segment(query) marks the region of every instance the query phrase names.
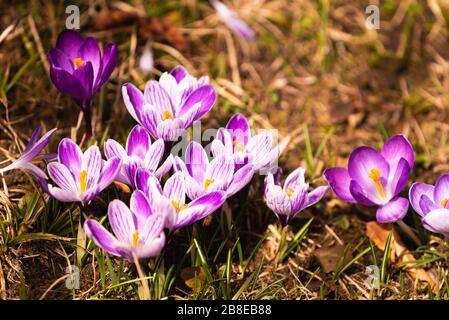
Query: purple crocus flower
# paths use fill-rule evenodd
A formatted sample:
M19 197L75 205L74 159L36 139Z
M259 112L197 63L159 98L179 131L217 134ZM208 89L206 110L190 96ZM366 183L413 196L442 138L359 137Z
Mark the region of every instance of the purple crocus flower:
M198 80L192 76L182 67L177 67L169 73L164 73L158 81L151 80L147 82L144 93L139 90L133 85L128 83L123 86L122 91L124 102L131 116L140 124L156 139L161 138L165 141L175 141L185 129L189 128L193 122L199 119L211 109L216 99L216 93L214 87L210 85L208 77L203 77Z
M227 197L234 195L250 182L254 174L254 166L251 164L247 164L236 171L234 169L234 162L231 156L224 154L216 156L210 162L207 156L206 152L199 143L192 141L187 147L184 163L179 157L176 157L174 166L175 170L183 172L186 180L186 193L190 199L196 199L204 194L216 191L223 191Z
M158 169L158 167L164 155L164 141L161 139L156 140L152 145L150 136L143 127L136 125L131 131L128 136L125 149L119 143L112 139L108 139L104 145L104 151L107 159L117 157L122 160L121 170L116 178L117 180L133 187L135 187L134 183L135 175L137 168L147 169L158 178L159 178L166 174L171 169L173 162L173 157L171 153Z
M64 138L60 143L58 149L58 157L57 161L47 164L47 170L50 177L56 184L56 187L48 183L48 191L51 196L63 202L80 202L85 205L92 200L103 190L112 183L119 171L121 162L118 157L113 157L106 161L102 159L100 151L97 146L90 146L83 154L78 145L68 138Z
M211 192L203 195L188 203L187 204L185 194L187 189L184 176L182 172L176 172L166 181L163 189L157 179L148 170L138 169L136 176L136 187L144 193L154 211L164 212L166 228L173 231L193 223L204 218L212 213L220 207L224 202L226 198L224 193L220 191Z
M146 198L141 191L136 191L131 195L130 208L120 200L114 200L109 204L108 211L108 219L114 234L112 234L101 225L98 221L91 219L86 220L84 227L87 236L94 241L95 244L112 255L125 258L133 262L135 256L139 259L158 256L165 244L164 223L164 219L163 214L155 212L152 210Z
M434 186L427 184L418 182L413 184L409 192L409 196L410 202L413 208L422 218L423 226L429 231L442 234L449 238L449 174L445 174L439 178Z
M232 30L244 38L248 40L253 40L255 37L253 30L234 12L227 6L220 1L216 0L211 0L210 2L216 11L219 18Z
M364 146L356 149L351 153L348 163L348 169L340 167L328 169L324 172L324 176L330 186L338 197L346 202L357 203L368 206L378 206L376 214L377 222L384 223L394 222L402 219L408 211L408 199L397 196L407 185L409 176L414 164L414 153L410 142L403 135L396 135L388 140L383 146L380 152L372 148Z
M84 38L77 32L73 30L64 30L59 34L55 48L51 49L48 56L50 64L50 75L54 84L59 91L70 96L79 104L83 111L86 123L86 134L90 137L92 133L91 122L91 112L90 108L92 100L95 94L103 84L107 81L116 65L118 58L118 50L116 44L108 44L105 48L102 56L100 49L96 40L92 37Z
M282 188L280 184L280 168L275 175L269 173L265 179L265 199L268 206L277 216L281 223L285 225L300 212L306 208L312 206L322 199L328 190L328 186L320 186L309 193L309 184L305 182L305 176L304 178L305 168L299 167L288 175Z
M231 156L234 160L235 167L236 171L248 163L251 163L256 171L267 168L279 157L279 148L272 148L273 142L273 135L268 131L263 131L251 137L251 130L247 120L242 114L237 113L229 120L225 128L220 128L217 133L216 137L211 144L212 155L217 156L223 154Z
M49 131L39 139L41 132L42 128L39 126L34 130L29 142L23 151L20 157L12 163L5 167L0 169L0 174L15 169L23 169L28 171L33 174L36 178L41 179L47 179L47 176L43 170L42 170L34 164L32 162L48 144L52 136L57 129L55 128Z

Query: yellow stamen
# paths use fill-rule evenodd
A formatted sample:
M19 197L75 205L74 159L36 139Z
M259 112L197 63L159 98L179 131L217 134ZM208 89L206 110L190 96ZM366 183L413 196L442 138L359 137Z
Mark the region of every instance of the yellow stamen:
M372 179L375 185L375 186L378 191L381 198L385 198L385 194L383 186L380 180L381 179L381 175L378 169L372 169L369 174L368 177L368 178Z
M293 194L295 190L289 187L288 189L287 187L286 193L288 197L291 197Z
M441 206L444 208L445 208L449 199L448 198L444 198L441 202Z
M84 170L80 172L80 187L81 193L84 193L86 191L87 183L87 175L88 175L87 171Z
M165 110L162 114L163 121L164 120L171 119L173 116L171 112L167 110Z
M235 147L237 151L242 151L244 149L244 145L241 143L235 140L232 141L234 142L232 142Z
M213 179L206 179L204 183L204 191L206 191L209 186L216 180Z
M139 237L139 232L137 229L133 235L133 239L132 240L134 248L137 248Z
M188 205L186 204L184 204L181 208L180 204L180 200L175 201L174 199L172 202L171 202L173 206L174 206L177 211L180 211L188 208Z
M75 63L75 64L77 68L79 68L83 66L85 62L85 61L80 58L75 58L71 60Z

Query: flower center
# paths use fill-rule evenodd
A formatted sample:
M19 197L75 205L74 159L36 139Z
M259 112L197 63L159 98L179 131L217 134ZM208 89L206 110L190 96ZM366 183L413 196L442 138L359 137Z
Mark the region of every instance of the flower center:
M178 211L180 211L188 208L188 204L184 204L181 208L180 204L180 200L175 201L174 199L172 202L171 202L174 208Z
M132 237L132 243L134 248L137 248L139 237L139 232L140 231L136 230Z
M173 116L171 112L167 110L165 110L162 114L162 119L164 120L171 119Z
M234 142L232 142L237 152L241 151L245 148L244 147L243 143L239 142L235 140L232 141Z
M83 66L85 62L84 60L78 57L79 58L75 58L71 60L75 63L75 64L77 68L79 68Z
M81 193L84 193L86 191L87 185L87 175L88 175L87 171L84 170L80 172L80 178L79 176L80 182L80 187Z
M378 169L372 169L369 174L368 177L368 178L372 179L374 183L376 188L378 191L381 198L385 198L385 194L383 186L380 180L381 179L381 175Z
M204 191L206 191L209 186L216 180L213 179L206 179L204 183Z
M295 190L289 187L289 189L288 187L285 193L286 193L286 194L289 198L293 195Z
M441 202L441 206L444 208L445 208L449 199L448 198L444 198Z

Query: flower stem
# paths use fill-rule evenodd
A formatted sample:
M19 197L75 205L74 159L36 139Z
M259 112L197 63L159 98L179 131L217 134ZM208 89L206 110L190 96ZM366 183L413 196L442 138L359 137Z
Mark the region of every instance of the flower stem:
M92 122L92 118L90 106L89 107L83 108L83 112L85 123L85 128L86 142L88 145L91 138L93 135Z
M141 283L144 290L144 299L147 300L151 300L151 295L147 279L145 279L146 277L142 269L138 258L136 254L134 253L133 252L134 265L135 263L136 267L139 277Z
M421 243L420 239L419 239L411 228L401 220L400 220L398 221L397 222L398 226L403 230L405 234L407 234L414 243L419 246Z

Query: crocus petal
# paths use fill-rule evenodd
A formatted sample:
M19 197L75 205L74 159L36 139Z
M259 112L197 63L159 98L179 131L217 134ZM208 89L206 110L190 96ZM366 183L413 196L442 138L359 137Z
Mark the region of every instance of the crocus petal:
M433 210L441 208L441 207L434 203L427 195L423 194L422 194L420 198L419 205L423 213L423 217L424 216L429 212Z
M411 171L411 167L410 167L408 162L403 158L401 158L396 166L396 170L392 179L388 187L390 189L390 193L391 197L393 197L400 193L407 185L408 183L408 179Z
M162 114L166 111L173 113L174 112L169 95L167 93L158 81L151 80L146 83L144 94L146 102L156 109Z
M87 149L83 155L82 161L81 170L87 172L87 189L89 189L93 186L96 185L100 177L101 172L103 164L103 162L100 151L98 146L92 146Z
M254 167L250 164L248 164L236 171L233 176L232 181L226 190L226 196L229 197L233 195L239 191L247 185L251 180L254 174Z
M132 236L136 231L135 227L135 223L133 219L133 216L129 208L121 201L116 199L110 202L108 209L108 218L114 233L121 243L129 243L132 238Z
M82 101L86 95L85 89L79 80L73 75L67 71L55 66L50 66L50 76L52 81L56 87L59 91L72 97L78 101Z
M32 174L32 175L38 179L40 178L45 180L49 179L48 178L44 171L35 165L31 163L25 163L19 166L21 167L21 168L27 171ZM1 169L0 171L1 173Z
M158 139L150 146L144 158L144 164L145 168L146 168L152 172L155 172L163 156L165 147L165 143L164 143L163 139Z
M234 172L234 165L232 157L223 155L217 157L212 160L206 170L205 179L209 179L215 181L208 187L210 187L209 191L216 191L212 187L214 183L218 183L222 181L225 182L226 186L232 181Z
M404 158L407 162L410 168L413 168L414 164L414 153L412 147L410 143L405 136L400 135L396 135L385 142L381 150L381 154L389 164L391 171L395 172L395 169L401 158Z
M144 104L141 110L137 110L137 115L139 123L149 132L154 139L157 139L161 137L158 134L157 129L158 125L161 121L161 117L157 110L152 106L148 104Z
M403 218L406 214L408 209L409 203L407 199L402 197L396 197L389 202L383 206L379 207L376 212L376 220L380 223L389 223L404 219Z
M106 188L113 182L120 170L121 166L121 160L117 157L113 157L106 161L102 169L101 176L98 182L98 191L101 191L100 192Z
M279 186L269 183L266 188L265 197L267 205L278 217L281 215L290 215L292 212L292 207L290 199L285 193L283 189Z
M93 67L91 62L89 61L84 63L84 65L78 68L73 72L73 76L77 79L83 88L84 90L83 97L83 101L87 101L86 100L90 101L92 98L93 93L94 73ZM84 106L83 104L82 107Z
M35 135L41 131L37 129L33 132L33 134L29 142L23 152L23 156L21 158L26 161L30 161L36 157L48 144L52 136L57 129L55 128L44 134L36 143L38 136Z
M65 190L71 191L73 192L77 190L76 184L74 180L72 175L66 166L58 162L52 162L47 165L47 170L49 175L54 182L60 187Z
M307 195L305 202L303 206L303 209L311 206L315 204L321 200L325 195L328 191L329 187L325 186L321 186L319 187L318 187Z
M173 155L171 153L167 158L162 164L154 173L155 177L159 179L169 172L173 165L174 161Z
M78 53L80 58L84 61L88 61L91 62L93 71L93 83L98 77L102 67L101 62L101 54L100 49L96 40L91 37L87 37L84 41L80 48Z
M445 236L449 236L449 210L447 209L438 209L430 212L424 217L422 221L425 228L433 232L439 233L445 235Z
M66 166L72 173L74 178L78 180L81 169L83 154L79 146L70 139L65 137L59 144L58 149L58 161L62 164Z
M135 175L135 188L144 192L145 195L151 199L151 194L157 191L157 193L162 194L162 190L159 183L157 179L150 171L140 168L138 168Z
M219 128L217 132L216 137L213 142L212 141L211 150L214 157L219 155L220 154L229 154L229 155L234 153L234 147L233 140L231 134L228 130L223 128ZM218 144L214 147L214 141ZM218 149L214 151L214 148L215 148L219 148Z
M136 121L140 122L140 120L137 115L137 114L142 112L143 107L145 103L145 101L143 93L131 83L125 83L122 87L122 94L125 105L127 109L130 114Z
M92 219L88 219L84 224L84 229L88 238L92 239L97 246L103 249L109 253L116 256L121 256L120 252L117 248L115 244L119 241L97 221Z
M304 178L305 173L305 169L301 167L299 167L289 174L286 179L284 185L284 191L287 191L289 188L294 189L305 184L305 176Z
M130 200L130 209L133 214L137 219L137 227L140 231L148 217L150 217L153 213L148 199L143 192L139 190L135 190L132 194Z
M434 193L433 199L436 204L441 204L441 203L449 198L449 174L445 174L440 177L435 184Z
M237 34L248 40L252 40L255 36L253 30L240 18L224 4L217 0L212 0L211 3L217 12L218 17L232 30Z
M246 151L250 158L249 161L254 165L256 169L263 167L269 161L268 156L273 146L273 136L271 132L264 130L256 135L250 139L246 148Z
M149 148L151 144L151 140L148 134L142 126L136 125L130 132L127 139L126 146L126 151L129 156L136 156L143 160L144 159Z
M163 141L176 141L182 134L184 130L184 124L182 120L180 119L168 119L159 123L156 130L157 134L157 136L165 140Z
M76 58L76 54L77 54L79 49L83 43L85 41L84 40L79 33L73 30L65 29L59 35L57 40L56 47L64 52L68 55L69 55L69 58Z
M350 192L350 185L351 179L348 173L347 169L340 167L334 167L324 171L323 175L326 180L333 191L341 200L352 203L356 203L357 202L354 198Z
M48 54L49 61L52 66L60 68L68 72L68 73L72 73L74 70L74 66L72 62L66 53L61 50L57 48L51 48L49 52L49 56Z
M185 200L185 192L186 192L184 176L182 172L176 172L173 176L168 179L165 184L163 190L166 197L172 201L178 202L178 206L180 207L184 206Z
M232 141L234 141L234 152L238 151L239 144L244 147L247 145L249 140L251 136L250 128L246 118L240 113L236 113L238 114L233 115L227 124L226 129L231 133L232 137Z
M180 104L181 96L181 95L178 89L178 84L174 76L166 72L161 75L159 79L159 83L164 89L170 98L172 102L172 105L176 107Z
M181 115L187 112L191 108L198 103L201 103L201 106L199 110L194 119L194 121L198 120L205 114L210 111L214 104L216 99L216 91L212 85L203 85L191 93L180 109L179 114Z
M107 159L109 159L113 157L117 157L121 159L125 159L129 156L123 147L123 146L116 141L112 139L108 139L104 144L104 152Z
M348 165L348 172L350 177L357 182L359 186L363 189L367 197L376 203L384 203L386 195L381 195L380 191L377 189L377 185L371 177L374 169L380 174L379 182L384 190L385 188L389 174L389 166L385 159L375 149L368 147L359 147L352 152L349 158Z
M409 192L409 196L410 202L413 208L419 215L424 216L425 214L422 210L420 204L421 196L425 194L428 198L433 199L434 187L431 185L423 183L414 183L411 187Z
M186 150L185 161L185 165L191 177L192 177L199 183L203 183L206 170L209 163L206 152L200 144L194 141L193 141L187 146Z
M154 238L152 239L143 245L139 246L137 253L138 258L143 259L141 258L155 257L159 255L165 244L165 235L162 231L159 236L160 237Z
M62 202L75 202L80 201L80 198L78 194L73 190L69 190L51 186L52 185L48 185L47 188L49 194L54 198Z
M98 78L96 85L97 88L102 86L108 79L112 73L118 61L118 48L116 44L109 44L105 47L102 62L102 69L101 74Z
M306 202L307 198L307 192L309 187L308 184L304 184L294 189L294 193L290 196L291 208L291 215L293 216L302 211Z
M182 66L178 66L176 67L170 71L170 73L175 79L178 83L188 74L187 70Z
M359 203L363 205L370 206L372 206L376 204L381 204L383 203L379 201L377 197L376 197L371 194L367 194L362 188L355 180L351 180L350 185L350 190L351 194L355 200Z

